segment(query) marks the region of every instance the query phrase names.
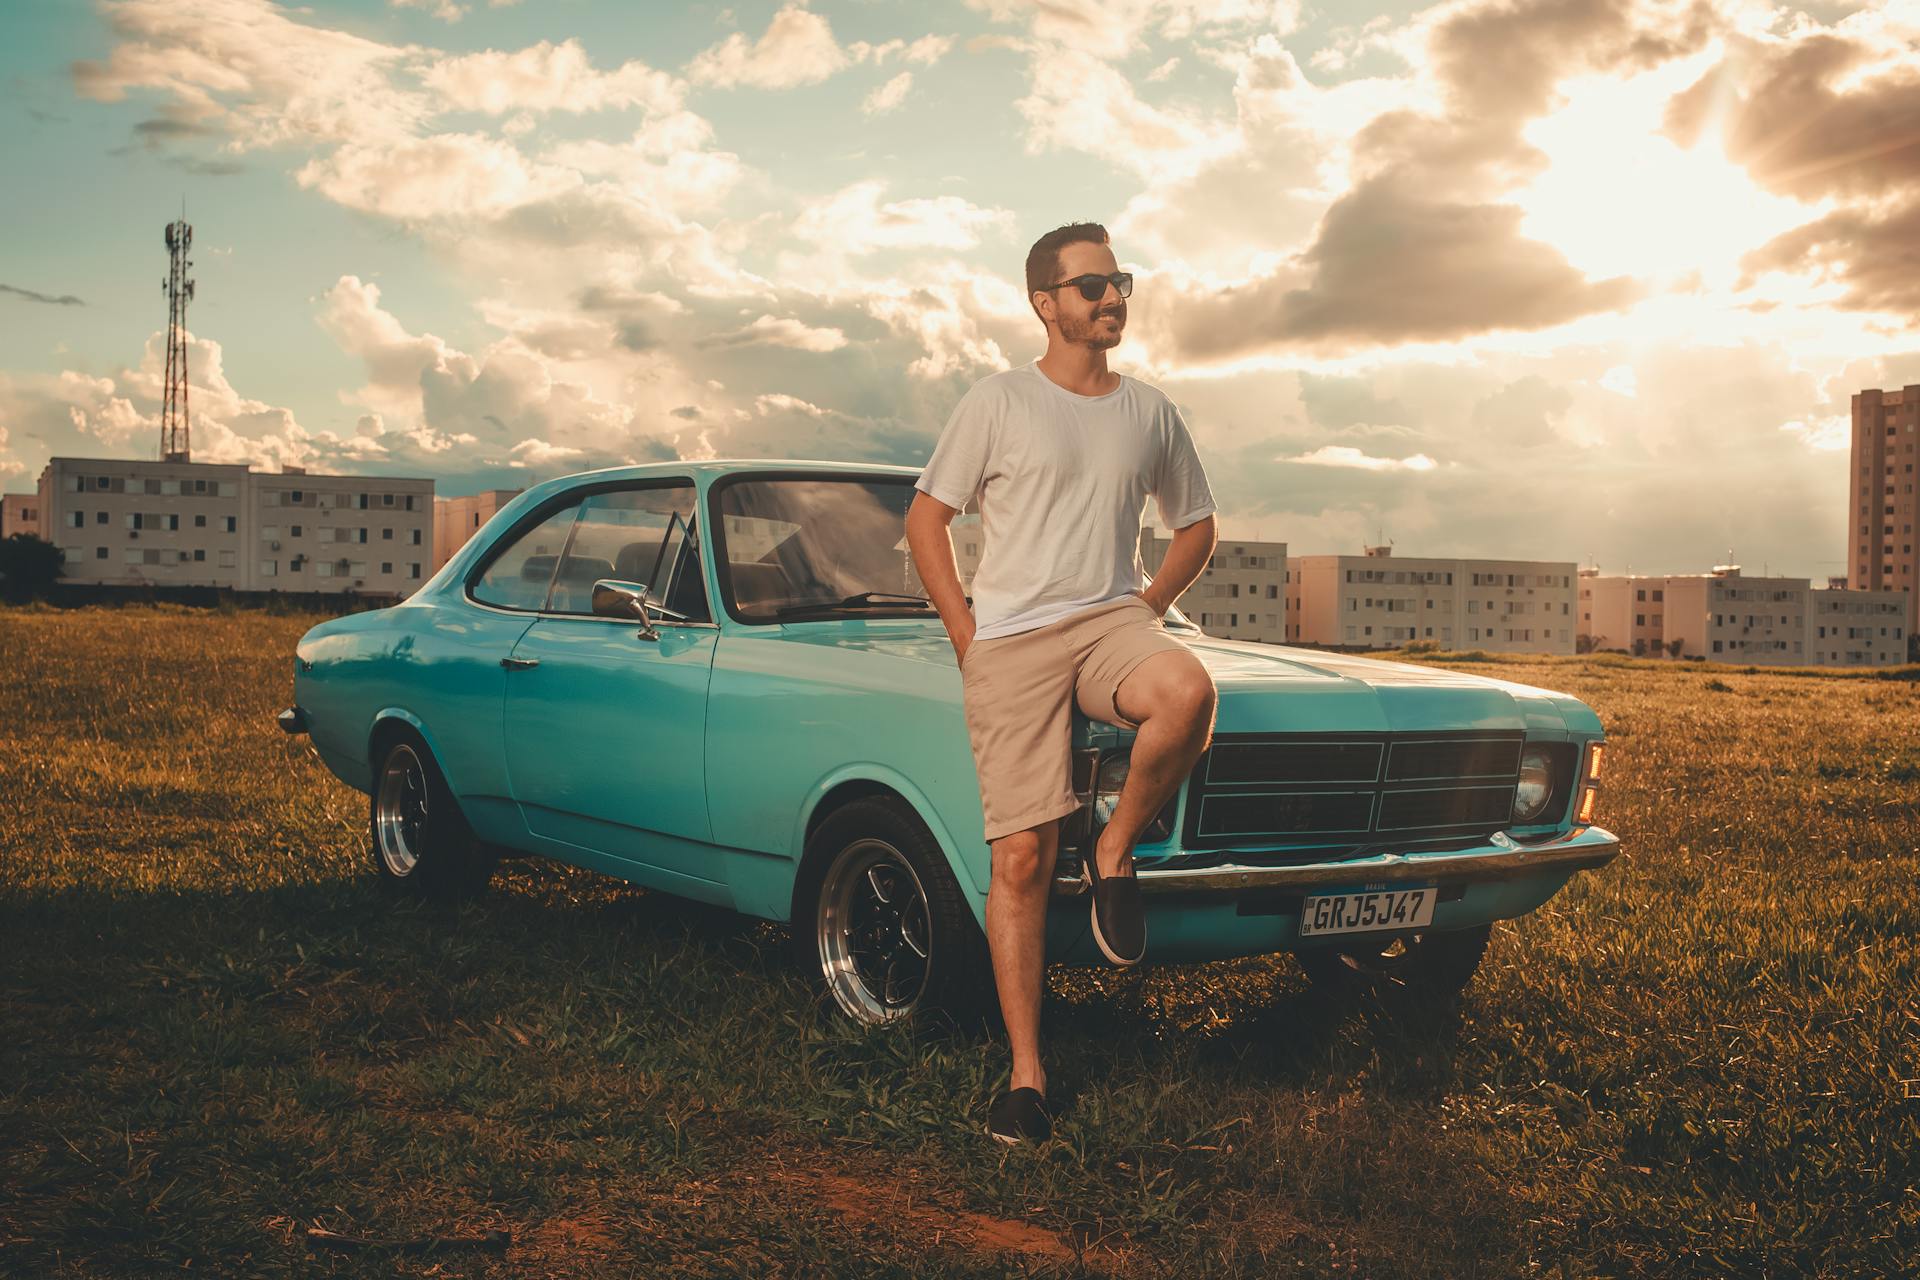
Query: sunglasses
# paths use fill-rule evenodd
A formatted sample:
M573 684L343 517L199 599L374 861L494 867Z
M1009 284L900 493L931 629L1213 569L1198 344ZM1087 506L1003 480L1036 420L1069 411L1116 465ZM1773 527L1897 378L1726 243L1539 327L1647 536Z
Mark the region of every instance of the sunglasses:
M1113 285L1121 299L1130 297L1134 278L1129 272L1116 272L1110 275L1086 274L1044 287L1043 291L1049 291L1071 285L1077 287L1082 297L1089 301L1098 301L1103 297L1109 283Z

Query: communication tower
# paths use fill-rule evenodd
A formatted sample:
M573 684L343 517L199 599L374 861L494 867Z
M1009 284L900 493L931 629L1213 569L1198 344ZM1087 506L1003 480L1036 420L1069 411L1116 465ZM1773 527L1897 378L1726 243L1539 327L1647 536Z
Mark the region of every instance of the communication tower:
M194 282L186 276L193 264L187 257L192 239L192 229L184 219L184 209L182 218L166 225L165 240L170 256L170 272L162 287L169 299L168 341L161 438L161 461L190 462L190 421L188 387L188 359L186 317L187 304L194 297Z

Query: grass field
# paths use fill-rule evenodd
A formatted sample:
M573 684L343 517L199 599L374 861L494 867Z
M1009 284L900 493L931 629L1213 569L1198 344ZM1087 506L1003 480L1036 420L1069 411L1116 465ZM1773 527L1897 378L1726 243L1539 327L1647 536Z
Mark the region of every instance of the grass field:
M161 608L0 611L0 1274L57 1277L188 1274L339 1276L861 1275L1866 1276L1913 1274L1920 1220L1920 681L1763 673L1616 658L1473 662L1465 669L1573 692L1598 709L1613 743L1600 815L1627 851L1531 916L1497 927L1487 963L1454 1016L1400 1019L1316 1002L1287 958L1049 975L1050 1080L1065 1109L1055 1143L1007 1153L982 1135L986 1103L1007 1069L1003 1044L926 1030L859 1033L818 1012L782 959L782 932L535 859L509 863L488 899L463 908L397 907L378 892L364 854L366 803L270 720L289 699L291 646L314 617ZM511 1247L414 1254L309 1252L309 1226L389 1238L509 1230Z

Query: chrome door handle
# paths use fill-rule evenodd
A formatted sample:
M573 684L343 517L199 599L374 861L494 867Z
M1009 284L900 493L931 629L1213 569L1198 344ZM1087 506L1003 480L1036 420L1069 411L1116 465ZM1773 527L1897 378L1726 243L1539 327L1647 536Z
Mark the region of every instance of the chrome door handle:
M500 665L504 668L511 670L534 668L539 665L538 660L521 658L508 657L500 659Z

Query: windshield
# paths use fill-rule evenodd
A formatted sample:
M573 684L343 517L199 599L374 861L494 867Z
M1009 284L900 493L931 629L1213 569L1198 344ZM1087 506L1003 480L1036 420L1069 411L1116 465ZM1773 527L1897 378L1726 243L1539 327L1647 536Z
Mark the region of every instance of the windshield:
M718 489L719 536L714 539L716 553L723 549L725 562L717 566L733 611L745 621L764 622L850 616L936 616L914 566L905 533L905 517L917 493L910 475L896 479L868 477L751 479L730 481ZM959 536L962 519L954 521L956 560L963 589L969 592L979 556L962 554L960 548L979 543ZM1198 632L1198 627L1172 607L1165 616L1170 627Z

